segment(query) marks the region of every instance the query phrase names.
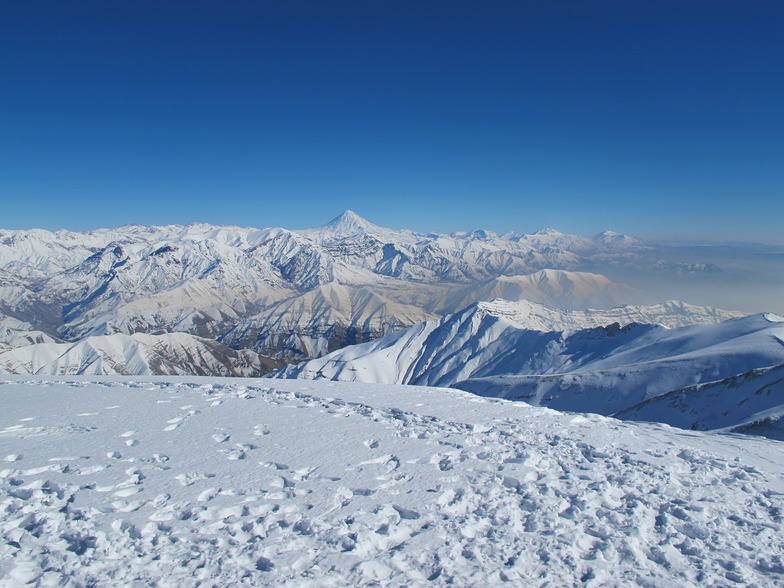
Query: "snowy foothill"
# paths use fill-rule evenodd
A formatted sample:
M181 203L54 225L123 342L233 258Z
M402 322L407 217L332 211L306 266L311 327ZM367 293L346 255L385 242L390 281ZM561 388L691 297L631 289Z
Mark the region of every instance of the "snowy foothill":
M663 422L685 428L762 434L783 440L784 395L774 372L771 378L759 377L760 371L784 364L784 319L769 312L715 323L669 329L661 325L629 323L631 317L664 315L655 307L589 312L555 311L557 323L568 329L560 332L530 329L531 303L496 302L475 304L461 312L405 329L367 343L346 347L325 356L272 372L271 377L453 387L480 395L519 400L560 410L599 413L608 416ZM599 325L614 315L624 321L602 327L570 329L596 320ZM700 400L706 392L691 390L694 385L725 383L711 386L709 403ZM651 402L666 395L667 401Z
M0 382L0 530L0 586L236 585L313 586L383 585L486 586L507 582L517 586L604 585L667 586L781 586L784 582L784 444L763 438L684 431L661 425L625 422L590 414L574 414L441 388L319 381L176 377L115 378L10 376Z

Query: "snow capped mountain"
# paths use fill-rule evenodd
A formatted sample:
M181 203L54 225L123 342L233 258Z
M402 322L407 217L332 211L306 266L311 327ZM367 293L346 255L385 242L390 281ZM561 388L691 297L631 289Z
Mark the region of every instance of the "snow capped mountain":
M361 217L351 210L347 210L325 225L299 232L320 245L336 244L349 238L355 238L365 236L374 236L383 240L398 241L401 233L375 224ZM412 238L407 241L412 243ZM409 233L413 237L414 233Z
M606 310L565 311L525 301L515 302L498 300L488 303L477 303L457 313L411 327L370 342L345 348L314 360L285 368L281 373L284 377L327 378L336 380L402 384L449 385L484 372L495 375L500 358L510 356L516 369L523 365L522 359L524 352L536 357L544 350L551 350L551 358L557 358L562 351L560 340L574 336L576 340L599 341L600 334L628 328L636 334L651 329L667 333L667 329L655 325L710 324L720 319L729 319L739 314L672 302L663 305L622 307ZM551 366L541 368L552 371L555 367ZM647 324L635 324L640 319ZM614 323L616 327L605 327Z
M623 330L610 340L586 344L586 337L566 337L564 353L545 353L549 370L528 370L515 373L508 369L491 374L477 374L454 384L458 388L475 393L520 400L557 409L619 415L626 409L661 395L689 386L722 380L759 368L784 364L784 347L780 344L784 333L784 325L770 321L762 314L716 324L669 329L638 326L628 333ZM675 424L683 420L681 415L671 415L661 411L661 422ZM722 403L724 411L728 411L735 402L730 394ZM734 424L740 424L742 413L734 413ZM784 401L780 395L772 401L781 405ZM701 418L698 410L690 424ZM701 410L714 410L712 406L706 405Z
M451 235L431 235L387 229L347 211L322 227L301 231L223 227L200 224L154 227L131 226L78 233L63 231L0 231L0 312L57 337L72 341L88 336L132 333L183 332L257 348L286 357L309 357L353 340L359 341L433 317L454 285L527 273L551 266L574 266L576 255L549 242L544 247L517 237L504 238L485 231ZM321 316L286 317L296 330L278 330L282 309L306 311L326 285L334 290L344 287L356 290L353 312L336 296L323 297L314 306L337 305ZM329 329L324 320L333 320L336 331L358 332L345 338L330 332L324 340L316 340ZM570 303L581 298L576 290L572 297L555 296ZM372 304L358 301L362 296L372 299ZM561 235L559 244L571 238ZM261 331L260 338L247 337Z
M579 237L548 229L531 235L499 234L481 230L443 235L384 228L347 211L324 226L300 231L213 226L201 224L143 227L134 225L86 232L0 231L0 315L21 321L54 338L74 342L89 336L120 334L181 332L220 341L237 349L252 348L267 355L290 360L313 358L350 343L363 341L464 308L470 303L497 298L526 299L558 307L598 308L638 301L645 293L612 280L594 270L628 267L658 275L650 258L660 261L663 253L640 241L608 233L593 237Z
M129 335L119 334L87 337L75 343L56 342L44 334L30 334L6 338L6 347L0 346L0 373L12 374L67 375L195 375L258 376L281 364L248 350L236 351L214 341L182 333L151 335L140 333Z
M597 235L594 239L605 244L620 247L641 246L642 242L632 237L612 231L608 230Z
M5 349L25 346L27 345L45 343L62 343L62 341L54 338L43 332L30 329L26 330L8 329L0 326L0 352Z
M286 359L304 359L321 356L331 351L353 344L371 340L386 334L436 317L415 306L393 302L365 287L344 286L333 282L320 286L301 295L274 303L253 316L240 320L237 326L220 338L222 342L234 348L252 348L263 354Z
M512 321L522 319L536 325L547 314L533 315L526 306L499 301L490 304L480 303L440 320L424 323L365 344L353 346L274 373L273 377L457 387L481 395L515 399L563 410L615 414L650 399L687 386L721 380L755 369L784 364L784 326L775 315L755 315L713 324L668 329L657 325L628 324L560 331L536 331ZM594 320L603 325L613 311L565 313L554 322L574 326ZM655 316L661 308L631 310L620 308L617 316L625 321L634 316ZM660 421L671 422L665 411L657 412ZM682 313L689 313L688 307L670 307ZM779 392L772 401L784 404ZM551 315L559 311L546 309Z

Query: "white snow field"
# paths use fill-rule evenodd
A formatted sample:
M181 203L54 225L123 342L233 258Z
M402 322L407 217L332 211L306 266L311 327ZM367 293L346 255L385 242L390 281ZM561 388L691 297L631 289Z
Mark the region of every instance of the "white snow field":
M515 586L612 585L639 586L784 586L784 443L761 438L682 431L663 425L624 422L595 415L576 415L447 389L322 381L202 378L71 378L16 376L0 380L0 586L54 586L404 586L489 586L508 582Z

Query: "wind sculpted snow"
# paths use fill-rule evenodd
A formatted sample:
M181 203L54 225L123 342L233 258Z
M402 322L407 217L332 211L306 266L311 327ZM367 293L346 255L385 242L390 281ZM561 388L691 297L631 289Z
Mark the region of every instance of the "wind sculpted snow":
M680 431L665 426L624 422L593 415L581 416L444 389L321 382L183 378L47 379L13 378L0 382L0 505L0 585L93 585L415 586L564 585L708 586L747 585L770 587L784 584L784 499L784 444L764 439Z

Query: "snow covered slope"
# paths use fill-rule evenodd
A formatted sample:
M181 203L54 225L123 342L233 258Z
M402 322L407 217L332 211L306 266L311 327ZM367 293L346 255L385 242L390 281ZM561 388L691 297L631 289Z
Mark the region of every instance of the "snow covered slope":
M490 302L481 302L477 305L482 311L493 316L506 318L522 328L541 331L559 331L590 328L609 325L616 322L623 326L633 323L661 325L670 328L701 324L712 324L747 315L743 313L687 304L679 301L668 301L664 303L651 305L627 305L606 309L565 310L524 300L512 301L497 299Z
M286 359L304 359L321 356L331 351L353 344L374 339L386 334L436 317L416 306L396 303L366 287L345 286L333 282L318 287L303 294L274 303L252 316L243 319L227 333L220 338L221 342L235 348L253 348L260 353Z
M590 337L590 331L578 332L575 339L568 337L564 349L567 362L550 371L528 371L528 375L517 375L509 371L492 374L478 374L455 384L459 389L544 405L557 409L591 412L612 415L663 394L689 386L722 380L756 369L784 364L784 319L775 315L759 314L714 325L694 326L668 330L637 325L628 332L611 333L604 344L583 346L581 332ZM728 412L728 421L720 427L742 424L745 411L734 410L736 399L729 393L720 401L693 406L691 423L704 419L708 424L712 411ZM682 424L683 415L676 411L669 413L662 412L660 421L670 424ZM784 403L784 389L780 389L764 402L776 404ZM568 357L576 348L577 354Z
M155 335L137 333L131 336L122 334L87 337L76 343L51 342L43 333L36 337L16 335L4 347L0 345L0 373L12 374L70 375L79 374L108 375L203 375L226 376L259 376L281 364L249 350L236 351L214 341L182 333Z
M323 357L275 372L272 377L443 386L452 386L484 396L497 396L565 410L614 414L657 396L691 385L716 381L756 369L784 363L784 320L774 315L757 315L729 320L722 323L669 329L661 326L633 324L554 332L544 332L527 329L503 316L493 314L494 309L509 310L510 304L501 303L479 304L440 320L421 324L372 342L343 349ZM681 420L660 411L656 420L675 423ZM784 404L784 390L777 390L772 397ZM586 321L593 315L586 313L575 316ZM734 411L735 418L740 419L743 413ZM739 425L740 420L720 426ZM575 318L566 313L563 320Z
M760 368L714 382L686 387L651 399L615 414L619 418L650 421L665 421L674 426L702 430L722 429L745 433L758 434L784 441L784 364L772 367Z
M0 315L0 350L36 343L59 343L61 341L43 332L36 330L28 323Z
M317 382L183 378L47 379L15 378L0 382L0 533L0 586L40 585L465 586L518 585L707 586L746 585L772 588L783 584L784 443L757 438L678 431L666 426L623 422L594 415L580 416L442 389Z
M488 303L477 303L461 312L411 327L364 344L347 347L320 358L287 367L274 375L310 379L325 378L334 380L448 386L469 378L507 374L532 374L557 373L566 369L572 371L587 365L621 352L629 342L645 345L651 340L667 339L682 335L688 348L698 348L705 343L702 330L671 331L654 323L711 323L724 315L722 311L673 303L643 307L621 307L609 310L563 311L533 303L498 301ZM779 329L780 325L759 317L740 320L739 325L752 331L763 326ZM769 345L771 357L778 357L779 345ZM669 356L668 348L663 344L658 355ZM735 329L727 327L728 339L734 338ZM638 318L654 324L632 324ZM723 328L716 328L717 333L724 333ZM605 327L615 322L616 327Z
M667 252L649 243L609 232L586 238L545 230L531 235L497 234L482 230L448 235L420 233L384 228L347 211L324 226L297 232L280 228L257 229L196 224L153 227L130 226L81 233L0 230L0 315L29 323L33 329L73 342L87 336L136 333L183 332L289 359L313 357L352 341L359 341L463 308L467 303L498 296L523 297L553 305L574 308L635 302L645 294L601 275L605 270L614 275L656 276L655 283L684 257L682 251ZM753 285L747 275L738 283ZM719 266L710 275L724 276ZM677 284L689 282L679 273ZM346 288L349 293L332 295Z

